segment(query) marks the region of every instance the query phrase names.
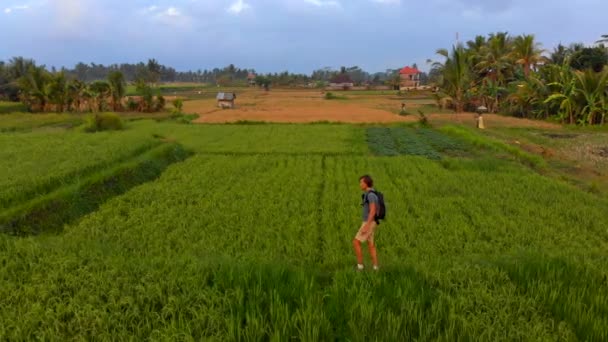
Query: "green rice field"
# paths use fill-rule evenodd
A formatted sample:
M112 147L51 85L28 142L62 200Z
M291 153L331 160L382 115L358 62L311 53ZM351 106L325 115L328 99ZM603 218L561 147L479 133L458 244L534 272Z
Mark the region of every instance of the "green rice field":
M0 133L0 298L0 340L34 340L299 341L608 341L608 200L539 173L537 164L526 162L526 152L510 150L470 131L454 128L440 130L402 125L280 124L187 125L146 120L129 122L125 131L89 134L76 130L37 130ZM376 239L381 271L356 272L351 242L360 224L359 176L370 173L387 201L387 219L378 228Z

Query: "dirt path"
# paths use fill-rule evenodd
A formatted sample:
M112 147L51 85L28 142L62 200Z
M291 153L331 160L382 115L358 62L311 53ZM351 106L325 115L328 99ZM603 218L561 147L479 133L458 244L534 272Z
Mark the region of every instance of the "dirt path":
M487 128L498 127L530 128L547 129L554 129L558 130L563 128L558 124L542 121L518 118L505 116L494 114L484 114L484 123ZM462 113L460 114L428 114L427 116L431 123L439 125L456 124L461 124L476 127L476 115L472 113Z

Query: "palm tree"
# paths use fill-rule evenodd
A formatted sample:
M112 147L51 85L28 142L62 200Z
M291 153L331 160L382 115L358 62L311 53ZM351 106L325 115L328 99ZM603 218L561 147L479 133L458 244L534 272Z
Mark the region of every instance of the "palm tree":
M536 42L534 35L523 35L515 38L513 45L513 52L512 54L516 63L522 65L525 77L529 77L531 69L534 69L539 63L543 63L547 61L547 59L541 55L545 52L540 46L540 43Z
M43 112L46 108L48 100L48 85L50 77L49 73L45 69L44 67L39 67L32 65L30 65L27 72L18 81L21 92L22 101L32 110L37 109Z
M69 82L67 87L68 95L68 110L74 109L75 111L80 112L81 110L81 105L85 97L85 92L87 87L85 83L79 80L74 80Z
M126 82L123 73L119 71L112 71L108 76L108 83L110 87L110 91L112 100L112 107L114 111L119 111L122 107L121 102L126 92Z
M598 72L589 69L583 72L579 71L575 73L576 79L576 92L580 95L582 102L581 117L581 123L588 123L591 125L597 123L597 116L601 114L600 123L602 125L605 121L606 110L608 109L608 100L606 90L608 83L608 69Z
M110 95L111 91L110 86L107 82L103 81L95 81L88 86L89 90L92 96L95 100L96 106L98 111L103 111L105 108L105 104L107 99Z
M606 35L602 35L600 40L597 41L597 43L608 43L608 34L604 34Z
M513 70L513 63L511 55L511 40L507 33L497 33L495 34L491 34L485 47L481 49L480 62L476 64L476 69L481 75L486 76L494 81L498 82L502 87Z
M561 65L565 63L566 59L571 55L572 51L560 43L556 48L555 47L552 53L551 52L550 61L554 64Z
M470 87L471 71L469 66L467 52L462 45L453 46L451 53L445 49L438 50L437 53L446 59L444 63L433 63L433 68L439 69L442 74L441 90L443 94L440 95L442 102L453 102L456 112L463 112L467 93Z
M12 80L17 80L27 75L27 74L31 67L35 67L36 65L33 59L27 59L23 57L13 57L9 62L7 67L9 76Z
M578 94L576 86L574 73L566 60L562 65L552 65L547 68L547 74L548 87L553 89L553 94L548 97L544 102L545 105L550 105L554 104L558 105L557 112L563 123L568 120L570 124L576 124L576 116L580 109L579 106Z
M516 113L522 117L527 117L546 118L550 113L548 109L550 107L544 101L550 93L544 81L535 75L530 75L530 77L518 82L511 83L511 93L507 99L511 106L511 111Z
M57 112L63 112L65 108L67 101L68 92L67 91L67 80L63 72L58 73L50 75L49 82L47 86L47 92L50 103L54 105Z
M479 35L475 37L475 39L467 42L467 49L470 55L470 63L474 66L481 62L481 58L483 51L487 45L487 39L483 36Z

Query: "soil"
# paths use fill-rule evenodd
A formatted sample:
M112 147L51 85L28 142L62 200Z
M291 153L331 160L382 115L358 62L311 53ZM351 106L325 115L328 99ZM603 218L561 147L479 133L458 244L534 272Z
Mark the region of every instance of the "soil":
M606 147L600 147L593 151L593 153L599 156L604 158L608 158L608 146L604 146Z
M560 134L548 133L544 133L541 135L554 139L573 139L579 136L580 135L574 134Z
M560 125L542 121L532 120L505 116L494 114L483 114L485 128L500 127L531 128L548 129L553 129L558 130L562 128ZM462 113L458 114L426 114L431 123L440 125L453 124L462 124L474 127L476 126L476 114L472 113Z
M242 121L256 121L290 123L300 123L326 121L331 122L360 123L416 122L417 118L399 116L387 110L376 108L379 103L391 103L391 99L373 99L361 98L342 100L326 100L320 92L314 91L297 91L289 92L272 91L268 92L250 92L237 97L236 108L228 110L217 110L215 100L202 100L188 101L184 103L184 112L189 113L198 113L201 117L194 122L201 123L218 123ZM398 108L398 102L392 101L396 103L393 107Z
M222 123L242 121L257 121L287 123L301 123L325 121L330 122L357 123L376 123L417 122L420 117L416 114L402 116L398 115L402 103L406 103L409 112L415 113L416 106L434 103L432 99L407 99L393 95L352 95L347 92L339 93L346 99L334 100L325 100L323 92L316 90L272 90L268 92L261 90L251 90L237 94L236 109L219 110L214 99L206 99L194 100L184 102L184 112L189 113L196 113L200 116L194 123ZM487 126L529 127L553 129L560 129L559 125L538 121L488 114L484 118ZM475 126L475 114L468 113L458 114L447 114L433 113L426 115L431 124L441 124L457 123Z

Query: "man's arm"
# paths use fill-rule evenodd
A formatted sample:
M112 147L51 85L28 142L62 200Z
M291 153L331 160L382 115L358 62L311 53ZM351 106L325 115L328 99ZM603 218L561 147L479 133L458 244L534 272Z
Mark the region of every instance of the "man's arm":
M369 204L370 208L370 209L367 221L366 224L368 228L372 222L375 222L377 206L375 202L374 204L373 202Z

